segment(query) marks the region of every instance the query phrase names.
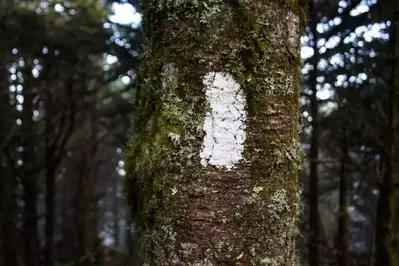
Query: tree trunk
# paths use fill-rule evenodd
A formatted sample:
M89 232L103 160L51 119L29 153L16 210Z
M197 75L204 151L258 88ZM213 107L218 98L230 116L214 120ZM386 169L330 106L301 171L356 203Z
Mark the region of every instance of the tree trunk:
M1 175L0 180L0 259L0 265L18 265L17 259L18 255L16 247L17 245L17 232L16 228L17 210L15 193L16 181L12 176L13 166L5 159L8 152L15 145L10 145L15 138L12 125L16 123L12 118L12 113L10 112L14 107L9 103L10 99L9 90L9 73L7 69L7 59L3 51L0 51L0 159L0 171Z
M120 234L120 228L119 223L120 219L119 210L119 199L118 194L119 190L118 187L118 183L117 185L115 181L114 187L113 204L112 216L113 216L114 242L114 246L115 248L119 248L120 246L120 238L119 240Z
M89 113L86 118L90 120L80 127L82 128L81 132L78 132L74 143L80 143L85 146L81 152L80 161L78 164L79 166L78 180L76 196L76 222L78 230L79 242L79 252L80 256L86 255L92 253L95 249L98 242L98 200L96 183L95 183L97 176L95 164L96 159L95 155L97 151L98 139L96 128L93 117Z
M45 266L52 266L54 261L54 218L55 200L54 196L55 190L55 169L51 166L46 169L46 213L45 218L46 222L45 231L45 238L46 240L44 254L44 258Z
M55 182L56 166L53 165L54 148L51 144L51 134L52 128L51 128L53 112L52 103L52 95L48 90L45 100L46 107L45 128L45 159L46 169L45 167L46 190L45 207L46 205L45 226L45 237L44 262L44 266L52 266L54 259L54 220L55 198Z
M399 199L399 176L397 170L397 154L395 145L397 141L396 136L397 113L398 109L397 105L399 89L399 62L398 58L399 54L399 4L394 0L395 6L394 11L395 13L392 25L392 29L390 35L390 41L392 52L392 70L391 77L392 81L389 85L390 91L388 98L388 123L386 139L384 162L384 172L382 181L380 185L380 191L377 206L376 237L376 248L375 265L394 266L399 265L399 247L398 243L399 221L399 209L398 205Z
M127 251L128 257L128 261L130 261L133 253L133 247L134 249L133 242L133 232L132 228L134 228L134 224L133 223L130 219L130 217L128 217L127 220L127 225L125 229L127 231L125 232L126 236L125 246Z
M338 260L340 266L350 266L349 239L349 224L348 201L348 197L347 176L346 178L348 160L349 156L348 151L348 147L346 137L347 134L346 129L346 124L343 127L341 150L340 174L339 191L339 206L338 229ZM348 119L345 116L343 119L344 120Z
M34 141L35 138L34 123L32 118L33 114L33 101L35 96L31 80L32 78L30 64L26 64L24 71L24 81L23 98L24 96L23 109L21 119L22 123L21 128L21 145L23 148L20 172L24 192L23 193L24 208L23 215L24 256L25 266L37 266L39 263L39 252L38 229L37 200L37 180L34 174L34 164L35 160Z
M19 266L18 257L18 252L17 247L18 241L18 237L16 225L17 221L17 211L18 209L16 201L15 192L16 183L9 171L10 169L5 167L3 168L0 164L0 170L2 175L0 179L0 251L1 249L0 258L0 265L12 265Z
M96 249L98 242L98 200L96 182L97 174L96 161L96 157L98 146L98 129L96 125L96 115L88 114L90 120L87 123L87 136L83 136L86 140L88 145L88 149L85 155L87 157L86 161L88 164L87 175L83 178L84 190L83 198L84 208L84 219L83 223L84 233L84 239L85 253L87 254L92 252Z
M302 5L296 1L239 1L227 0L187 1L165 0L152 1L146 0L143 4L147 60L139 80L138 110L134 121L127 161L126 187L132 211L138 223L138 265L296 265L294 242L299 208L299 192L297 176L301 158L301 149L298 140L299 100L299 28Z
M309 83L312 94L310 96L310 111L312 120L311 122L312 130L310 140L310 148L309 155L310 165L309 188L309 241L308 258L309 266L318 266L320 257L319 251L320 243L320 228L318 220L319 212L319 200L318 177L319 142L320 138L319 115L319 111L317 93L317 81L319 57L319 49L317 48L318 34L316 27L318 22L317 10L314 5L313 0L310 3L309 11L311 18L310 30L313 40L313 48L314 54L312 57L312 63L313 69L309 76Z

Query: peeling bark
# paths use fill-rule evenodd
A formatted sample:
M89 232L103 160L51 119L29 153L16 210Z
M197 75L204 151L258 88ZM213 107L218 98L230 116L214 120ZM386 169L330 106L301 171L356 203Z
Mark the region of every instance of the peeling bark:
M127 174L125 189L138 229L137 265L296 265L294 241L299 208L299 192L297 177L302 155L298 141L299 73L300 65L299 50L300 4L295 1L224 1L220 0L194 1L165 0L153 1L143 1L144 25L147 36L146 49L146 63L139 78L140 85L136 113L133 123L127 159ZM209 73L220 73L220 82L209 84ZM215 137L207 142L210 134Z

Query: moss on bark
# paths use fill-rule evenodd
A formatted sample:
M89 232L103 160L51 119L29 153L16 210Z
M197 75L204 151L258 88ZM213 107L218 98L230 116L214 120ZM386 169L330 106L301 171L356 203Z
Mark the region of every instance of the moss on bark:
M299 189L297 183L297 175L302 155L298 141L299 51L300 6L296 1L282 0L267 1L221 0L196 1L170 0L148 1L143 1L145 31L147 35L146 50L146 61L139 79L140 86L136 114L133 122L127 158L127 174L125 190L139 229L138 257L139 265L294 265L295 254L294 243L296 221L299 210ZM243 159L233 170L201 165L199 156L204 136L203 123L209 106L206 101L203 77L209 72L222 72L231 74L243 89L247 104L246 139Z

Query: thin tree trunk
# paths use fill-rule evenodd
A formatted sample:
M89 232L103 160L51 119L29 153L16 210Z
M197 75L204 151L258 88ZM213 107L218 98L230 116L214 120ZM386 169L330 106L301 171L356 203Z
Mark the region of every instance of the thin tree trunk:
M50 90L45 91L45 109L46 113L45 120L45 130L44 135L45 141L45 179L46 193L45 204L46 208L45 223L45 237L44 260L45 266L52 266L54 263L54 214L56 206L55 198L56 188L56 175L58 167L63 159L68 141L73 133L75 122L75 105L73 97L73 90L74 84L71 77L65 87L67 96L68 108L67 110L63 110L63 119L68 121L67 126L59 128L63 133L56 137L53 121L54 116L53 95ZM61 93L60 91L54 93Z
M6 164L5 160L1 160L0 165L0 238L0 265L18 265L17 256L18 256L16 247L17 243L16 221L17 213L16 198L14 194L16 185L15 178L12 178L13 165L8 162ZM6 57L2 55L3 51L0 51L0 158L5 158L7 149L10 151L11 141L14 137L14 134L10 125L16 123L12 120L10 111L14 108L9 102L9 81L8 83L9 74L6 65Z
M126 230L125 235L126 233L126 240L125 244L128 256L128 260L132 260L131 259L133 252L133 247L134 249L133 242L134 242L132 228L134 227L133 223L130 219L130 217L128 217L127 220L127 225L125 229Z
M16 182L12 179L8 169L0 167L0 170L2 175L0 179L0 204L1 202L0 211L0 247L2 252L0 259L0 264L5 266L10 265L19 266L18 257L17 245L18 243L18 236L16 228L17 216L17 207L15 193Z
M375 265L394 266L399 265L399 250L398 243L399 221L399 176L397 170L397 154L395 145L396 143L397 118L396 114L398 110L399 76L399 5L395 0L394 17L392 25L391 37L391 46L393 59L390 88L390 92L388 98L388 127L386 137L385 154L384 163L385 161L383 179L380 185L380 191L377 206L376 239L376 250Z
M87 174L87 159L84 153L79 160L78 166L79 164L79 171L77 181L76 191L75 200L76 198L75 204L76 208L74 218L77 234L77 246L76 259L85 256L85 243L84 212L85 214L84 197L85 190L84 188L85 184L84 180Z
M317 11L314 5L313 1L311 1L309 11L312 19L310 29L313 40L313 48L314 54L312 57L312 64L313 68L309 76L309 84L312 93L310 97L310 111L312 119L311 124L312 127L310 149L309 155L310 163L309 190L309 243L308 258L309 266L318 266L320 257L319 251L320 245L320 229L318 221L319 209L318 169L320 132L319 123L319 111L317 93L317 80L318 72L319 54L317 46L318 36L317 30L316 28L318 20Z
M301 4L296 1L227 1L182 1L143 1L144 23L147 36L147 59L140 81L138 112L134 122L127 162L128 177L126 184L130 203L138 224L138 265L296 265L294 242L299 208L299 193L297 178L301 155L298 139L299 97L299 29Z
M46 183L46 195L45 204L46 208L45 223L45 237L44 262L44 266L52 266L54 260L53 256L54 238L54 220L55 198L55 178L56 170L53 164L54 148L51 144L50 139L50 135L52 130L51 126L52 120L52 95L48 90L47 96L45 100L46 106L46 115L45 122L46 120L45 137L45 149L46 171L45 175Z
M338 260L340 266L350 266L349 240L349 224L348 201L348 197L347 174L347 167L349 155L348 152L347 136L346 123L343 127L341 149L340 175L339 190L339 207L338 230ZM344 121L347 119L345 116Z
M24 235L24 257L25 265L34 266L39 265L39 246L38 235L37 208L36 204L37 200L37 191L36 184L37 183L23 180L24 194L23 199L25 203L24 206L23 233Z
M120 246L120 238L119 240L120 235L119 220L120 219L119 214L119 206L118 189L118 185L115 181L114 187L113 206L113 212L112 210L114 229L114 238L115 244L114 242L114 247L117 248Z
M98 242L98 211L96 190L95 182L96 178L95 163L98 141L96 133L95 120L91 115L87 117L90 121L86 122L77 136L75 142L81 142L85 144L79 164L79 174L76 195L76 204L77 208L75 217L78 229L79 243L79 252L80 256L86 255L94 251Z
M84 233L85 237L84 241L85 245L85 250L86 254L94 252L97 246L98 240L98 211L97 196L96 194L97 190L95 181L97 177L96 166L96 155L98 147L98 133L96 123L96 116L90 113L89 117L90 121L87 124L87 131L88 135L83 137L85 138L87 137L88 148L87 153L84 155L87 156L88 168L87 174L84 178L84 193L83 197L84 203Z
M45 245L44 258L45 266L52 266L54 262L54 222L54 218L55 200L54 195L55 191L55 170L51 167L46 170L46 213L45 218L46 222L45 231L45 237L46 241Z
M374 202L373 206L372 219L371 228L370 232L371 231L369 239L369 253L368 266L370 266L374 265L375 257L376 231L376 226L375 226L377 218L376 215L377 211L376 213L375 203ZM378 175L377 178L379 177ZM379 167L378 165L377 167Z
M35 143L35 134L32 116L33 116L33 108L34 92L33 92L31 79L34 79L31 75L31 68L28 62L24 70L24 88L22 93L24 97L23 108L21 119L22 123L21 128L21 145L23 148L21 165L20 170L23 188L23 199L24 203L23 222L24 248L24 254L25 266L37 266L39 263L39 252L38 229L37 200L37 179L33 172L35 157L34 145Z

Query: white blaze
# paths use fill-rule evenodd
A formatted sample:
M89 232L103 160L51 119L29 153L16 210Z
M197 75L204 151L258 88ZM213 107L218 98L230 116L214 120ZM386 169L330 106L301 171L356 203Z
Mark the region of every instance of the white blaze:
M212 72L205 75L203 81L206 91L206 98L211 110L207 112L203 128L206 134L204 138L203 147L200 154L201 159L201 163L204 167L209 164L219 167L224 167L230 169L242 159L242 154L244 150L244 142L246 138L245 127L246 113L245 109L246 105L245 98L239 84L234 79L230 74L216 72Z

